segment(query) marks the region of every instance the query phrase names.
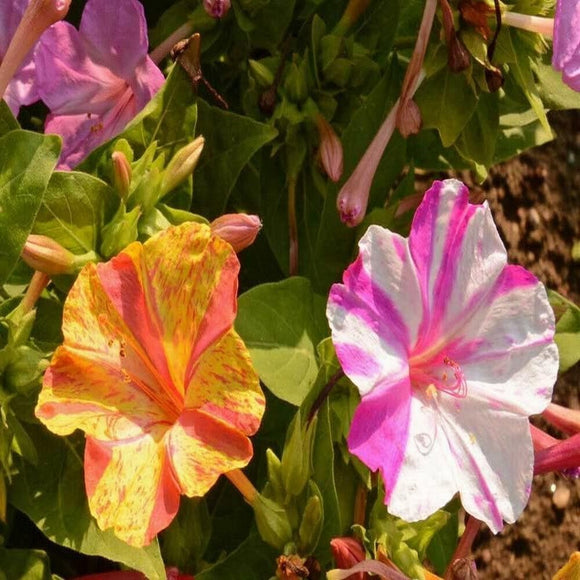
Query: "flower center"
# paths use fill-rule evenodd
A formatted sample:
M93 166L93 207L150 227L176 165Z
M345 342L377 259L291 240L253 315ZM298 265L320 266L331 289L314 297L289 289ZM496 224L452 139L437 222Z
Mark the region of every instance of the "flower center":
M440 353L435 356L427 360L420 356L414 356L409 359L409 369L411 383L413 387L424 390L429 397L436 397L438 391L442 391L458 398L464 398L467 393L467 386L464 374L459 364L443 353Z

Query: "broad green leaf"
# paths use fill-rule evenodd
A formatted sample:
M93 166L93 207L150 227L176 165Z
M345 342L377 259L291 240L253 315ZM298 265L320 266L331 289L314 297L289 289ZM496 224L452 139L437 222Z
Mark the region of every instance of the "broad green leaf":
M52 172L57 162L60 150L60 139L53 135L42 135L16 129L0 137L0 284L4 283L16 265L25 241L31 230Z
M432 564L439 575L443 575L457 546L458 538L458 518L457 511L461 504L456 500L452 500L451 504L446 507L451 509L450 516L444 526L435 533L430 542L427 549L427 557ZM455 505L455 510L451 507Z
M536 63L537 74L536 79L539 86L539 94L545 106L551 109L576 109L580 108L580 94L572 89L562 81L561 73L553 69L548 58L543 59L545 60Z
M252 359L261 379L271 392L280 398L295 405L300 405L316 380L318 369L316 346L328 332L324 311L324 302L322 298L314 294L309 281L303 278L295 277L276 283L263 284L248 291L239 298L236 322L236 329L243 339L250 352Z
M0 99L0 136L5 134L13 130L19 129L19 125L7 104L4 100Z
M269 546L263 542L255 530L250 533L247 539L240 544L237 549L212 566L195 575L196 580L263 580L274 576L276 569L276 558L280 555Z
M7 549L0 546L0 580L51 580L49 560L46 553L40 550L12 549Z
M564 372L577 363L580 359L580 308L574 303L552 290L548 290L549 299L557 319L555 341L558 347L560 357L559 366L559 371Z
M477 105L477 97L473 89L469 84L466 76L462 73L453 73L447 66L425 81L417 92L415 100L421 112L424 129L434 128L438 130L444 147L448 147L456 141L472 115Z
M499 118L498 95L495 93L481 93L479 97L476 109L465 127L456 145L460 152L469 160L482 164L487 167L492 166L497 141L497 137L499 129Z
M193 203L193 211L197 211L210 219L214 218L224 213L231 192L242 170L261 147L276 137L277 132L273 127L236 114L212 107L200 99L198 103L198 120L197 133L205 137L205 147L195 172L195 191Z
M104 223L111 218L119 202L119 197L106 183L88 174L77 172L54 172L49 182L33 228L33 233L47 235L75 254L80 254L98 250L100 246L100 232Z
M26 514L51 541L85 554L101 556L124 564L130 568L143 572L151 580L165 580L165 572L157 541L142 549L131 547L116 537L111 530L101 531L90 514L85 492L82 459L70 438L66 439L55 437L39 425L29 425L28 429L38 451L39 461L36 468L15 456L16 471L9 492L9 503Z

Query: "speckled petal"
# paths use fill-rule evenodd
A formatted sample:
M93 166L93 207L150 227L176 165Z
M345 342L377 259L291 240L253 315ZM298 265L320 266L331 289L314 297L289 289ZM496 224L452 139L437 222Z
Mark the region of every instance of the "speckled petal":
M129 440L112 443L88 438L85 450L85 481L90 509L101 529L113 528L116 535L131 545L139 547L150 543L157 533L168 525L178 511L180 491L171 469L161 432Z
M225 422L245 435L252 435L257 431L265 408L265 399L259 384L259 378L251 363L250 355L241 339L235 331L231 330L203 353L187 388L185 403L186 409L199 409Z

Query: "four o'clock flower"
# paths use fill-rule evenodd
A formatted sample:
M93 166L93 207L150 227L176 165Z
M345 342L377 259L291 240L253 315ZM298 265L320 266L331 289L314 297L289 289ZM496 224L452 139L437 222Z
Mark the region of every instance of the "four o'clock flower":
M201 224L188 223L170 228L142 244L136 241L108 263L90 264L82 270L68 296L63 315L64 344L58 348L45 375L35 415L54 433L65 436L77 429L85 431L85 484L91 511L101 529L113 528L118 537L135 546L147 545L158 532L170 524L178 509L180 495L203 496L220 475L244 467L253 455L249 436L257 431L264 409L264 398L247 349L232 327L235 314L239 263L232 247Z
M333 285L326 310L337 355L346 374L358 386L362 399L354 415L348 439L349 450L373 470L380 470L385 484L385 501L391 513L411 522L426 518L459 492L466 511L489 526L494 533L502 529L503 521L512 522L521 514L530 493L534 459L528 416L543 411L550 399L558 368L558 353L554 340L554 318L543 284L521 267L507 265L507 256L488 207L469 204L467 188L457 180L433 183L416 212L408 240L379 226L371 226L361 240L359 258L345 271L343 284Z
M62 167L72 168L85 158L91 150L123 130L126 125L145 105L159 89L164 80L163 75L147 54L148 47L147 28L142 5L136 0L90 0L86 3L78 32L70 23L60 22L51 27L42 37L35 55L40 97L52 111L46 121L45 132L62 135L63 149L60 162Z

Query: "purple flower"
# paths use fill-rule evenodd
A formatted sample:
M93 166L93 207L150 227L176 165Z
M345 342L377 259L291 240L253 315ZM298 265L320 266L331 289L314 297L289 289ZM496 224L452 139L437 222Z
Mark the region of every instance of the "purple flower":
M561 72L564 82L576 91L580 91L580 2L576 0L558 0L555 11L552 67Z
M45 132L62 135L63 149L60 162L61 167L74 167L99 145L119 133L156 93L164 81L164 76L147 54L148 47L147 28L142 5L136 0L89 0L86 4L78 31L67 22L60 22L51 27L41 38L40 47L35 56L40 96L52 111L46 121Z
M380 470L385 486L385 500L391 513L411 522L427 518L459 492L465 510L497 532L507 522L515 521L527 503L533 473L534 455L527 416L541 412L549 403L558 368L558 353L554 340L554 317L544 288L534 276L521 267L507 265L507 255L487 206L469 204L467 187L455 180L436 182L426 194L415 215L408 240L379 226L371 226L359 242L360 255L344 274L343 284L335 284L331 290L327 310L335 350L345 372L363 396L354 416L348 438L349 450L372 470Z
M23 61L21 66L8 85L4 97L13 114L17 116L20 106L33 103L39 99L35 83L34 61L30 52ZM3 2L0 11L0 61L4 59L11 41L28 4L28 0L13 0Z

